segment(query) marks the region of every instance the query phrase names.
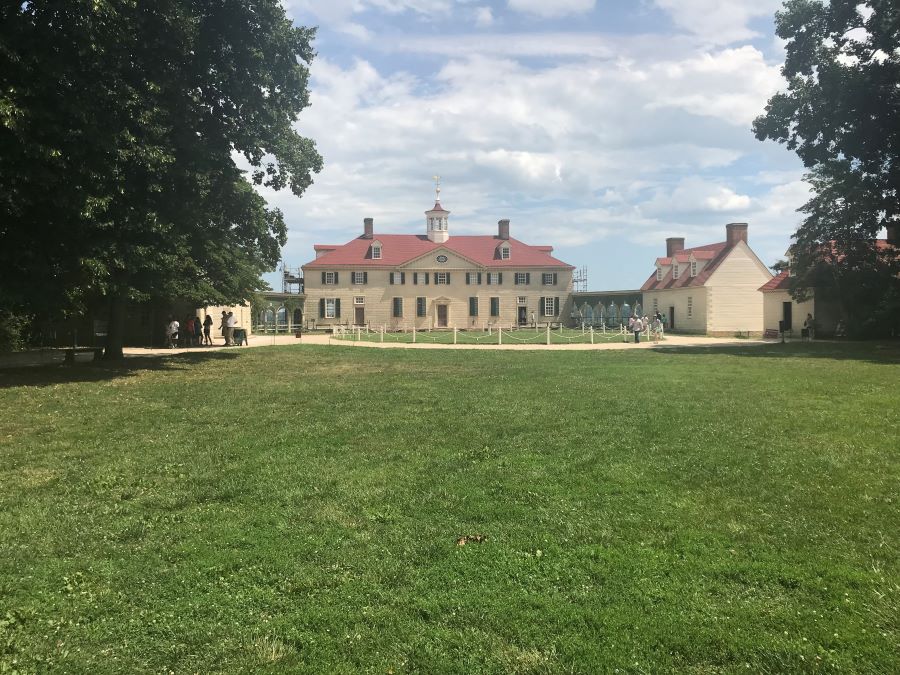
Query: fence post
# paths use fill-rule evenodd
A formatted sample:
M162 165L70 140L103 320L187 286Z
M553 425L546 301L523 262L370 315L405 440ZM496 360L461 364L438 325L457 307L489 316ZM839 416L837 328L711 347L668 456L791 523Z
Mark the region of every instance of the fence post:
M453 344L456 345L457 343L457 329L454 325L453 332Z
M546 325L546 345L550 345L550 325L549 320Z
M384 343L384 325L381 326L380 337L380 342Z
M416 328L417 327L413 326L412 331L412 343L416 343Z
M590 328L590 344L594 345L594 329L592 325Z
M489 324L487 327L488 336L491 336L492 334L491 326Z
M502 327L498 327L498 345L502 345Z

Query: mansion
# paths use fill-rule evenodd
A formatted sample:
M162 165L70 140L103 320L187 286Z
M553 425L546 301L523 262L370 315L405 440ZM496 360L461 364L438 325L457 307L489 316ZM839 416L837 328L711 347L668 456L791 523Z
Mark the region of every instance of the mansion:
M509 220L500 220L496 235L450 236L449 212L441 206L439 189L434 207L425 212L426 231L424 235L375 233L373 218L365 218L362 235L342 245L315 245L316 258L303 266L306 327L322 328L340 325L371 326L391 330L455 328L468 329L565 322L571 311L573 267L553 257L551 246L532 246L510 237Z

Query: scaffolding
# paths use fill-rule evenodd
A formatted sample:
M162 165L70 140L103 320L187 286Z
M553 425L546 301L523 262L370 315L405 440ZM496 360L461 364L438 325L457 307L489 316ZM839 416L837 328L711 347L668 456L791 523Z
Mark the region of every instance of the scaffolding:
M587 291L587 270L586 266L582 266L581 268L576 270L573 275L573 292L583 292Z
M280 267L282 274L282 293L295 293L300 294L304 292L304 282L301 269L287 267L282 260ZM296 285L296 291L294 288Z

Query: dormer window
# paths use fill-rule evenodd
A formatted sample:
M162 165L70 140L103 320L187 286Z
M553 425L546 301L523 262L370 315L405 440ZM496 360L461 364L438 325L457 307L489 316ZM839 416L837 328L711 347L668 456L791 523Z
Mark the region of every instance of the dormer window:
M672 269L673 271L673 279L676 280L679 278L679 266L677 261L673 261Z
M656 281L662 281L663 277L663 271L661 266L657 264L656 273Z
M697 261L695 260L691 260L690 263L690 276L692 277L696 277L697 273Z
M382 259L382 247L378 245L372 245L372 259L377 260Z
M502 246L500 249L500 260L506 260L510 259L510 248L507 246Z

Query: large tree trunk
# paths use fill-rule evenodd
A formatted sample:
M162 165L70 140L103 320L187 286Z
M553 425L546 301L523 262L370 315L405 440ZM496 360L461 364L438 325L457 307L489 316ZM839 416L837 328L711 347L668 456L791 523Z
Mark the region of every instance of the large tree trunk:
M109 315L107 331L107 340L103 358L105 360L119 360L124 358L123 350L126 306L126 302L125 298L119 295L114 295L110 297L109 308Z

